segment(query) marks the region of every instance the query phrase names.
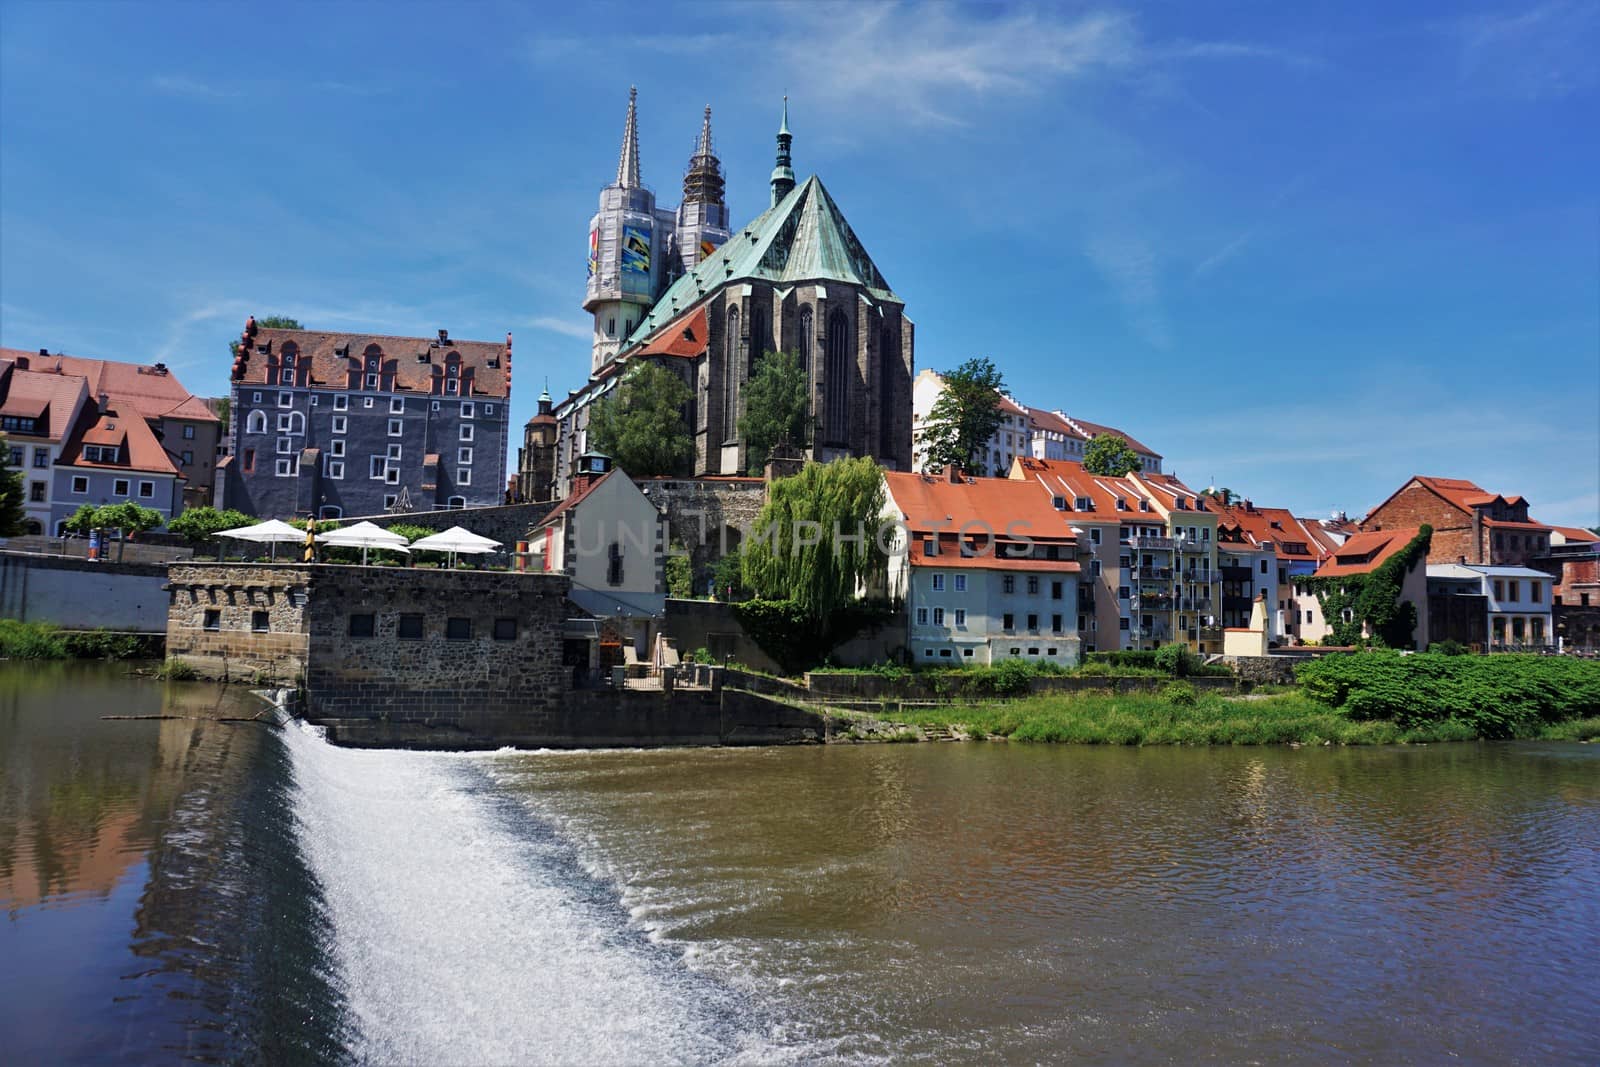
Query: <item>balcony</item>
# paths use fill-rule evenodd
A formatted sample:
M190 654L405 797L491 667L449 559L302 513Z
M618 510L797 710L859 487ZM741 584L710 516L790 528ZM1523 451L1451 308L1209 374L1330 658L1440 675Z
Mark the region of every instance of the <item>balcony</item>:
M1211 543L1208 541L1193 541L1186 539L1178 541L1178 547L1181 552L1188 553L1206 553L1210 548Z
M1220 644L1223 639L1223 628L1219 626L1203 626L1199 628L1198 635L1199 641L1208 643L1215 642Z
M1131 573L1139 580L1156 581L1170 581L1174 575L1170 568L1156 567L1141 567Z
M1123 543L1136 550L1153 550L1172 551L1176 545L1172 538L1144 536L1146 537L1133 537L1124 539Z
M1222 581L1229 582L1250 582L1252 578L1251 567L1245 566L1234 567L1224 566L1218 569Z
M1143 593L1139 598L1139 603L1141 610L1171 610L1177 599L1169 594L1159 593Z
M1141 639L1154 640L1165 640L1169 634L1169 628L1164 624L1157 623L1147 626L1139 626L1135 632Z

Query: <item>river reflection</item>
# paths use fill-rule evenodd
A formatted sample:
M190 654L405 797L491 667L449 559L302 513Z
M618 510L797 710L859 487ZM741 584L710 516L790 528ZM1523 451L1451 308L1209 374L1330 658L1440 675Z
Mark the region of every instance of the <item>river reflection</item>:
M493 773L539 817L552 817L619 886L636 919L692 960L787 1006L788 1037L818 1055L975 1060L1108 1059L1590 1061L1598 1043L1587 1000L1600 975L1592 945L1600 934L1600 749L1552 745L1474 745L1405 749L1097 749L991 745L919 745L793 750L501 756Z
M231 1059L272 1046L261 1032L261 1011L252 1007L251 974L269 957L260 951L271 917L258 913L274 897L249 880L278 837L292 844L293 824L279 811L280 834L251 818L289 778L283 753L266 745L266 726L209 721L258 711L259 701L242 691L197 684L167 685L132 675L125 665L0 664L0 904L7 917L0 934L0 1059L11 1063L84 1059ZM319 1023L337 1027L337 1008L327 1006ZM289 1027L285 1041L304 1043L302 1027ZM295 869L290 861L279 877L288 882ZM105 716L162 716L148 721ZM330 1000L312 981L311 994Z

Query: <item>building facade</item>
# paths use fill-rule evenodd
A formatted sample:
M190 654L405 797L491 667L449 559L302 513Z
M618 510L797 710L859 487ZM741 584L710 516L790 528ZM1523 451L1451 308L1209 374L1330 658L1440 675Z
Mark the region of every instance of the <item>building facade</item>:
M313 516L322 518L495 505L503 502L503 476L508 439L512 344L509 332L504 343L455 341L442 329L436 339L260 328L250 319L232 370L231 455L225 462L225 506L263 517Z
M1442 597L1470 596L1487 611L1482 631L1487 633L1489 651L1542 649L1555 644L1556 633L1553 623L1553 578L1546 573L1529 567L1455 563L1451 564L1431 564L1425 567L1429 596L1436 601Z
M631 100L617 182L606 188L591 233L591 275L584 306L596 316L591 377L554 406L556 442L553 460L536 448L525 448L523 465L529 472L546 465L553 469L556 499L570 492L579 456L590 450L588 411L615 388L633 360L653 362L679 373L693 394L684 414L695 444L688 476L743 475L750 459L739 426L749 382L767 351L795 354L807 376L807 457L822 461L843 456L872 455L891 469L909 469L914 331L901 299L892 291L819 178L797 182L789 162L792 140L785 120L778 133L778 164L770 178L770 207L737 232L725 231L720 168L711 152L708 120L684 181L685 202L667 239L662 237L668 216L639 185L635 110ZM641 231L647 215L655 220L648 236ZM617 251L607 244L607 233L617 234Z
M1005 480L890 472L885 474L888 515L896 529L888 580L889 597L904 600L908 621L907 648L914 664L950 666L997 663L1009 659L1056 663L1065 667L1078 663L1081 645L1077 630L1078 540L1066 520L1025 483Z
M1415 475L1359 522L1362 530L1431 525L1434 530L1429 563L1448 564L1463 558L1470 564L1522 565L1550 549L1552 528L1529 518L1526 498L1491 493L1469 480Z

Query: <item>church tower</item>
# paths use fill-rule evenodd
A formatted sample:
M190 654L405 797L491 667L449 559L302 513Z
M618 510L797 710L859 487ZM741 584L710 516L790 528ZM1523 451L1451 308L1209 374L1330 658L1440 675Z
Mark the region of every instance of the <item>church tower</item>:
M641 183L637 125L636 88L631 88L615 182L601 190L598 210L589 225L588 272L584 309L594 315L591 371L597 371L614 356L633 329L650 308L668 280L667 252L672 239L672 218L669 211L664 220L656 209L654 193Z
M730 237L728 209L725 202L725 177L713 147L711 127L711 108L707 106L704 113L703 125L683 180L683 200L677 212L676 232L681 273L687 273Z
M777 152L776 165L771 176L771 206L775 207L794 189L796 181L791 162L792 136L787 126L787 95L784 96L782 119L777 136Z

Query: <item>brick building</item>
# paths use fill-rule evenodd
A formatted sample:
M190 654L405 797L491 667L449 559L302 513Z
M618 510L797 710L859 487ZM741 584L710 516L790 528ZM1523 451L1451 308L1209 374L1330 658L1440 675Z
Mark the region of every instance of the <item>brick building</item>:
M615 388L632 360L648 360L680 374L694 395L685 413L694 441L693 475L741 475L748 469L748 451L738 425L749 380L766 351L793 352L808 378L809 458L871 455L891 469L910 469L913 330L904 308L817 176L798 183L790 166L791 137L785 121L778 134L778 161L770 181L770 207L738 231L678 226L664 245L660 236L667 217L640 183L634 106L631 100L616 181L602 192L600 212L591 224L591 270L584 307L595 315L592 374L587 383L554 406L557 434L553 463L539 447L525 446L521 466L534 486L551 467L557 499L570 492L577 458L592 447L587 434L589 408ZM726 219L721 180L708 181L709 126L684 181L685 204L716 208L716 217ZM686 235L698 234L692 256Z
M252 317L246 326L232 371L231 455L224 460L224 505L258 516L333 518L405 510L424 511L495 505L503 502L511 374L511 334L502 342L453 341L443 329L436 339L260 328Z
M1369 531L1397 527L1415 528L1427 523L1434 529L1428 562L1500 565L1521 565L1549 550L1552 528L1529 518L1526 498L1491 493L1469 480L1415 476L1361 520L1360 529Z

